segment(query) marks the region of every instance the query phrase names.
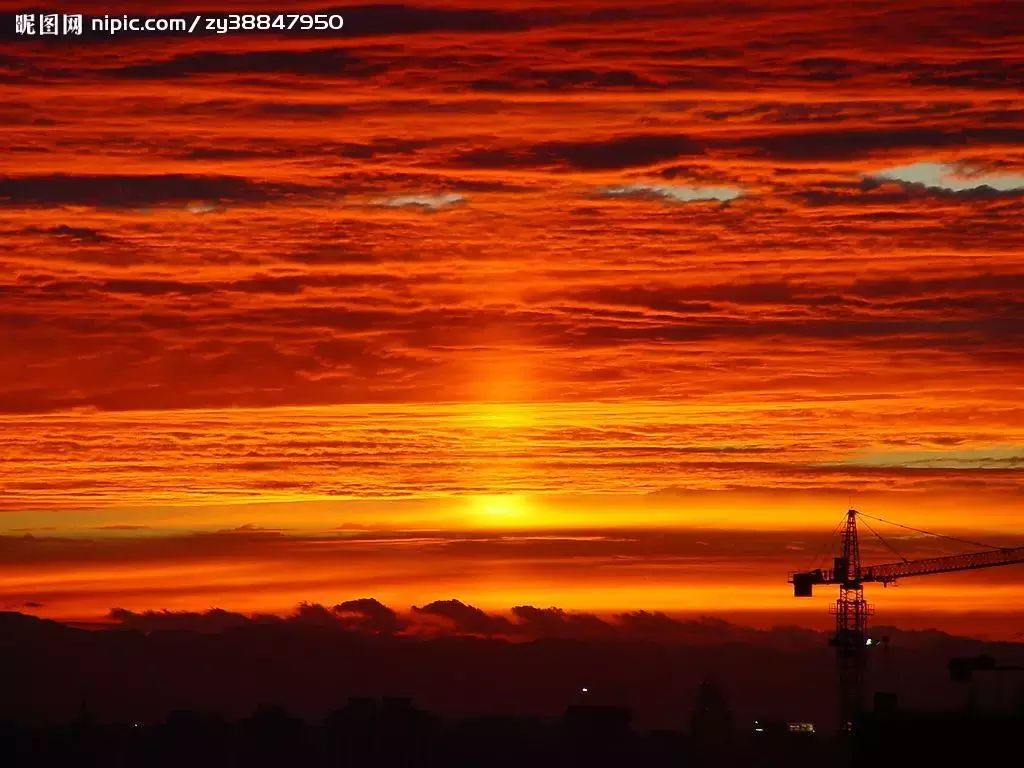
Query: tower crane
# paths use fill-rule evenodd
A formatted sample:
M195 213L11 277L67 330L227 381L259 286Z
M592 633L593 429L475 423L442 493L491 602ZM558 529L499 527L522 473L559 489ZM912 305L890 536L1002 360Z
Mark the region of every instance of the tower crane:
M1024 563L1024 547L990 548L964 554L893 562L867 566L861 564L857 522L860 516L887 522L849 508L840 530L840 554L834 558L832 568L792 573L789 580L793 585L795 597L811 597L815 585L838 585L840 594L830 610L836 617L834 634L829 643L835 647L838 671L840 727L849 731L863 706L868 618L874 611L864 598L864 584L871 582L889 585L902 578L955 572ZM931 534L926 531L910 528L919 533Z

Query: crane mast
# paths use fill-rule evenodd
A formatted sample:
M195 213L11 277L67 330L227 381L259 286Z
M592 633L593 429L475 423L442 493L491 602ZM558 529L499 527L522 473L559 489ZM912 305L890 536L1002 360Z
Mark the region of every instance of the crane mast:
M838 680L840 728L849 731L863 706L868 618L874 611L864 598L864 584L870 582L889 584L901 578L953 572L1024 563L1024 547L996 548L952 556L909 560L862 567L860 556L856 509L849 509L842 527L840 554L834 558L832 568L793 573L790 578L796 597L811 597L814 585L839 585L839 597L830 609L835 616L835 632L829 643L836 649Z
M839 585L839 596L833 607L835 618L835 633L831 642L836 650L839 681L839 711L841 728L849 730L857 713L861 710L863 703L866 637L867 625L870 608L864 597L864 591L862 582L856 512L849 509L843 529L841 555L834 560L834 577Z

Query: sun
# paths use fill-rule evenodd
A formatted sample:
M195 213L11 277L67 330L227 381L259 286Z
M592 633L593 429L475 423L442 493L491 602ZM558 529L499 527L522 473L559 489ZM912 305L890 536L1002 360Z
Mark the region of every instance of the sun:
M531 522L535 512L526 497L518 494L488 494L475 496L469 499L469 511L474 523L478 525L490 527L495 525L499 527L525 525Z

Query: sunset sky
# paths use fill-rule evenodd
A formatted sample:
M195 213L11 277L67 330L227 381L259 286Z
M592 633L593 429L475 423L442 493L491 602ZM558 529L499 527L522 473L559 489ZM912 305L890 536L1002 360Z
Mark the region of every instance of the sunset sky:
M0 202L0 608L77 621L102 619L112 608L288 612L297 602L375 597L399 609L452 597L498 612L523 603L599 612L645 609L827 627L829 591L795 602L785 576L818 561L846 508L999 546L1024 543L1024 17L1017 2L655 2L455 0L418 5L334 6L346 25L334 33L145 34L18 38L11 13L3 15ZM1024 566L869 590L880 619L1009 637L1023 630ZM872 523L900 552L917 557L964 550ZM217 4L167 5L161 15L214 14ZM865 530L866 560L896 559ZM74 12L120 14L129 6L83 4Z

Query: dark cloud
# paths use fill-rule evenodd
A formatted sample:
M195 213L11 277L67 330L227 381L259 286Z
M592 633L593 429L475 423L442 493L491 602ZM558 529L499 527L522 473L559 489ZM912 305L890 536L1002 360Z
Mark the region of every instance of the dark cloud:
M205 633L215 633L249 624L253 620L245 615L216 608L203 612L153 610L137 612L121 608L113 608L109 614L109 618L117 622L125 628L144 632L165 631L187 631Z
M550 141L522 147L477 148L460 153L454 159L455 164L485 168L500 168L562 166L583 170L608 170L648 166L683 156L703 154L704 150L697 142L685 136L670 134L640 134L587 141Z
M388 635L394 634L402 629L404 624L392 609L373 598L361 598L342 602L334 606L332 610L339 618L344 626L364 633Z
M814 81L835 82L846 80L853 76L853 71L859 63L843 58L828 56L819 56L802 59L793 63L798 71L804 71L806 79Z
M660 312L669 312L685 314L701 314L715 312L723 303L738 304L784 304L797 301L802 289L788 281L766 282L722 284L716 283L692 285L641 285L603 286L553 294L538 294L535 298L540 301L566 300L626 307L644 308Z
M973 274L932 277L922 276L863 278L856 280L847 290L854 295L871 298L905 298L914 296L1004 293L1017 294L1024 293L1024 273L1009 272L984 272Z
M543 90L558 91L578 89L643 89L650 90L662 88L664 84L627 69L613 68L606 69L586 68L565 69L561 68L540 69L532 68L522 68L512 70L499 77L477 80L469 85L476 90L500 92L520 90Z
M905 206L916 201L942 200L947 201L977 202L1020 199L1024 198L1024 189L997 189L983 184L969 189L955 190L915 183L872 177L866 177L858 182L822 182L812 188L794 193L794 197L809 207L847 206L876 207L892 207Z
M198 296L216 293L233 293L291 295L299 294L308 289L321 288L339 289L377 286L389 287L402 282L395 274L375 273L322 275L310 274L271 276L260 275L231 281L201 282L190 282L168 279L123 278L98 281L83 280L36 283L24 280L8 288L11 295L20 294L23 298L39 300L51 295L63 299L73 295L86 295L96 293L135 296ZM0 291L8 287L0 285Z
M349 113L352 109L348 105L332 102L284 101L280 102L268 102L256 105L251 108L254 113L270 116L294 117L298 116L323 117L333 117Z
M614 633L613 627L593 614L581 613L569 613L557 608L538 608L527 605L513 607L512 612L517 621L516 630L520 633L535 637L562 637L587 638L608 636Z
M921 65L910 77L910 83L916 86L940 86L977 89L1004 89L1010 91L1024 89L1024 65L1021 61L1006 57L995 56L987 59L974 59L944 62L942 67Z
M236 176L172 174L108 175L82 174L44 174L0 177L0 204L18 206L42 206L83 205L103 207L143 207L211 199L232 202L264 202L287 194L310 191L308 187L287 183L267 183ZM63 230L55 234L69 234Z
M578 290L567 296L563 293L560 298L586 302L621 306L644 307L657 311L687 314L715 312L717 305L706 299L716 298L714 287L708 286L708 293L703 296L698 296L698 291L691 288L676 288L665 286L626 286L622 287L606 287ZM740 295L739 286L730 286L727 292Z
M297 157L329 157L333 159L349 161L366 160L396 156L411 156L423 148L441 146L446 142L386 137L374 137L362 142L348 142L315 140L295 141L285 146L276 141L255 140L244 147L239 147L235 141L220 139L218 143L199 145L192 139L187 143L165 141L154 145L154 150L185 160L235 160L256 158L293 160ZM350 191L356 185L372 177L373 170L361 170L336 176L332 180L338 183L339 187ZM283 112L290 105L282 104Z
M681 642L689 644L716 644L730 642L745 642L772 645L811 645L819 635L814 631L802 628L778 629L763 631L737 625L716 617L704 616L694 619L678 619L657 611L634 611L615 615L613 627L622 637L633 637L662 642Z
M975 316L979 323L994 315L1011 320L1020 313L1020 304L1016 298L1024 288L1024 276L1011 272L942 277L911 277L869 278L843 282L821 281L806 282L786 281L755 283L598 287L554 295L540 294L533 298L537 301L570 301L598 307L620 307L641 311L692 316L692 323L716 325L732 323L715 316L731 306L770 306L826 308L841 304L851 310L886 310L891 314L905 310L942 312L956 307ZM945 327L951 332L961 332L954 325L944 326L942 317L925 320L938 323L933 330L938 332ZM774 325L774 331L780 331L780 325ZM823 318L825 325L833 320ZM898 322L895 317L885 322Z
M101 244L115 241L112 237L92 228L73 226L63 224L46 228L34 227L28 227L23 231L28 234L47 234L80 244Z
M1001 145L1013 146L1024 142L1024 129L995 127L946 128L933 126L898 128L858 128L817 131L781 132L721 142L722 147L733 146L759 156L787 162L845 160L910 149L930 150Z
M623 199L652 200L673 205L714 202L726 205L741 195L740 189L729 187L711 187L641 183L633 183L608 187L598 191L595 196L607 199Z
M167 59L126 65L108 71L116 76L132 78L170 78L209 74L286 74L323 77L362 77L372 75L384 69L383 64L366 64L345 48L318 48L297 50L225 51L210 50L180 54Z
M746 319L691 318L684 322L669 322L667 318L655 323L634 327L607 322L591 322L577 332L579 343L598 346L643 340L662 343L680 343L727 338L802 339L847 343L882 348L890 346L894 348L925 343L932 349L966 350L982 341L990 349L1019 343L1024 335L1024 318L1014 314L1008 316L986 315L947 318L939 316L911 317L873 317L869 312L846 317L828 316L809 320L796 317L757 321ZM822 296L812 302L823 305L835 305L835 298Z
M511 633L513 628L510 622L503 617L490 615L476 607L465 604L455 599L434 601L422 607L412 607L412 613L442 618L449 621L458 633L486 635L498 635Z
M285 623L308 626L316 626L340 629L344 626L361 631L376 631L370 626L353 626L347 622L342 622L337 615L320 604L304 602L299 604L291 614L283 618L267 614L245 614L215 608L205 611L184 611L150 610L139 612L121 608L113 608L107 616L121 627L143 632L170 631L186 631L202 633L218 633L242 627L271 623Z
M1008 189L998 189L985 184L962 190L953 190L940 187L930 186L921 183L897 182L906 195L907 199L917 199L930 197L949 200L972 201L987 201L1009 199L1024 199L1024 188Z
M661 612L635 611L616 615L615 619L627 633L645 636L674 636L678 631L681 623Z
M313 245L305 248L281 254L280 258L287 263L316 266L361 265L378 263L386 259L376 254L372 248L342 242L334 244Z
M138 279L114 279L99 283L94 286L96 290L114 294L120 293L147 296L152 296L172 294L185 295L196 295L210 292L209 286L201 284L192 284L174 280ZM51 290L63 290L67 288L67 284L57 283L45 287ZM78 284L83 288L89 284Z
M402 617L389 607L372 598L360 598L340 603L330 610L316 603L301 603L292 614L283 618L262 614L246 615L215 608L204 612L111 610L109 616L118 626L143 632L178 631L213 634L244 627L271 624L332 630L344 629L367 635L391 636L401 632L415 636L433 636L438 631L433 619L441 618L448 630L456 634L517 640L638 641L699 646L741 643L757 647L800 648L812 647L821 642L819 632L799 627L777 627L770 630L759 630L714 617L678 618L656 611L635 611L616 614L606 619L587 612L570 612L554 607L515 606L512 610L513 620L486 613L475 607L456 600L437 601L420 608L413 607L411 616ZM43 603L27 602L24 607L43 607Z
M287 619L289 622L332 628L341 628L341 623L338 617L329 609L322 605L317 603L302 602Z

